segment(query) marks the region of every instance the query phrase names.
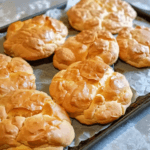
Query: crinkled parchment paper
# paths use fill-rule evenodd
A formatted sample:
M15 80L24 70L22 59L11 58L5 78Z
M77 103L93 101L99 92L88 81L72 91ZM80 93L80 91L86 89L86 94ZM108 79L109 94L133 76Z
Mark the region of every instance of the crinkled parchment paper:
M120 60L119 59L115 65L115 71L117 71L124 74L129 82L131 87L134 94L133 98L132 99L132 103L135 102L136 98L139 96L144 95L150 92L150 68L138 69L129 65L125 63ZM36 81L37 89L45 92L49 95L49 86L53 77L58 71L58 70L54 68L52 63L52 59L53 55L48 58L32 62L29 62L32 66L34 70L34 73L36 77ZM72 124L75 130L76 135L75 139L70 146L77 146L80 142L89 138L93 136L97 133L111 125L112 124L104 125L96 125L88 126L80 124L77 120L73 119L72 120ZM77 34L78 32L76 31L69 25L67 17L66 12L70 6L75 4L75 1L71 0L69 0L66 10L64 10L54 9L47 12L46 15L60 20L64 22L64 24L68 26L69 31L69 35L67 36L72 36ZM150 27L150 23L149 23L144 20L140 18L137 18L134 22L134 26L137 25L144 25L148 27ZM4 38L5 34L0 34L1 37L0 42L0 53L4 52L3 46Z

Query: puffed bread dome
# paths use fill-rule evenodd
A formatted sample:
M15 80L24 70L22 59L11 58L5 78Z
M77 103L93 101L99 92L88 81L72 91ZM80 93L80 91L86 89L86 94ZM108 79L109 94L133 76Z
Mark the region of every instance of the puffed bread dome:
M113 71L111 67L104 63L100 58L96 57L95 59L89 59L82 61L77 62L72 64L68 68L57 73L52 80L49 88L50 94L55 102L65 108L65 110L69 113L70 117L76 118L81 123L89 125L97 123L104 124L111 122L117 119L125 113L127 107L131 104L132 92L130 88L129 84L124 75Z
M0 54L0 97L3 96L8 93L17 89L36 89L35 78L32 67L24 60L23 59L18 57L12 58L3 54Z
M107 30L114 34L119 32L123 27L131 27L133 19L135 19L136 15L136 13L132 7L126 2L121 0L82 0L74 6L70 9L69 9L67 13L69 22L70 22L71 26L77 30L81 30L79 31L90 29L102 29Z
M27 60L36 60L48 57L54 52L58 45L59 45L63 44L68 33L68 29L67 28L62 22L55 19L53 19L47 16L41 15L42 16L37 16L32 19L27 20L22 22L20 21L13 23L8 27L7 34L6 38L7 38L3 45L5 50L4 52L10 56L17 57L21 57Z
M82 61L86 59L93 58L96 56L102 58L105 63L111 65L116 62L117 58L118 60L119 51L119 47L117 42L114 36L108 31L101 30L97 29L99 30L84 30L75 36L71 37L68 38L63 45L57 48L54 55L53 60L53 65L60 70L65 69L71 64L78 61Z
M25 149L42 150L46 149L47 150L63 150L63 148L71 143L74 138L74 132L73 128L70 123L70 119L64 109L52 101L50 97L46 93L34 90L26 90L20 89L22 90L17 90L6 95L0 99L0 150L17 150L21 149L21 150Z
M145 67L149 67L150 65L150 28L139 26L134 27L136 28L123 28L119 33L117 37L117 41L120 48L120 53L119 55L120 59L121 59L127 63L135 67L140 68Z

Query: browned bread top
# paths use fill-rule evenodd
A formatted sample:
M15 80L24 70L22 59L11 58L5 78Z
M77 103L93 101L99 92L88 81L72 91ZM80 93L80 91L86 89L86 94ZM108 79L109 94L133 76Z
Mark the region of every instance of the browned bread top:
M23 58L27 60L36 60L48 57L54 52L58 45L59 45L63 44L68 33L68 29L67 28L62 22L43 15L42 16L38 16L28 20L22 22L20 21L13 23L8 27L7 34L7 38L3 45L5 50L5 53L11 56L16 57L18 56Z
M117 37L117 40L120 50L119 56L122 60L135 67L141 68L142 67L149 67L150 65L150 28L139 26L135 27L137 28L123 28L119 33Z
M3 54L0 54L0 97L8 93L17 89L35 89L36 87L35 80L35 76L34 76L32 67L24 60L23 59L18 57L12 58Z
M34 90L27 90L21 89L23 90L17 90L6 95L0 99L0 150L8 149L9 150L17 150L21 149L21 150L25 149L42 150L46 149L49 150L63 150L63 146L64 147L70 144L74 138L74 132L73 128L70 123L70 119L64 109L52 101L50 97L46 93Z
M75 36L73 37L69 37L64 44L56 49L53 59L53 65L60 70L65 69L71 64L78 61L82 61L86 59L93 58L96 56L102 58L105 63L111 65L116 62L117 58L118 60L119 51L119 47L117 42L114 36L108 31L106 31L98 29L99 30L84 30Z
M74 6L70 9L69 9L67 13L69 21L72 27L76 29L81 31L87 29L104 29L109 31L114 34L119 32L123 27L131 27L133 19L135 19L136 15L136 13L132 7L126 2L121 0L82 0Z
M98 57L94 59L89 59L82 61L77 62L72 64L68 68L57 73L52 80L49 90L50 90L50 94L55 102L62 106L69 113L71 117L75 118L82 123L87 125L92 124L98 123L103 124L113 121L118 118L125 113L126 108L130 105L132 96L132 92L130 88L129 84L124 75L114 71Z

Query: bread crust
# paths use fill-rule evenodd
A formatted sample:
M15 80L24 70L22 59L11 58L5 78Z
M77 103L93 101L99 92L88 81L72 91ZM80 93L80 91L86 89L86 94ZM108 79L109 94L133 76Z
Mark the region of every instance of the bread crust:
M17 89L36 89L35 78L32 67L24 60L23 59L18 57L12 58L3 54L0 54L0 97L3 96L8 93Z
M120 52L119 55L120 59L121 59L127 63L135 67L140 68L145 67L149 67L150 65L150 28L139 26L138 26L134 28L123 28L119 33L117 37L117 41L120 48Z
M6 95L0 99L0 150L5 150L3 149L12 150L32 150L30 149L37 150L63 150L63 148L71 143L74 138L74 132L73 128L70 123L71 123L70 119L64 109L52 101L52 100L46 93L34 90L28 90L20 89L22 90L17 90Z
M56 49L53 59L53 65L60 70L65 69L71 64L78 61L82 61L86 59L93 58L96 56L102 58L105 63L111 65L116 62L117 58L118 60L119 51L119 47L117 42L115 38L109 31L99 30L84 30L81 32L73 37L69 37L64 44Z
M127 2L120 0L82 0L74 6L70 9L69 9L67 13L69 22L70 22L71 26L77 30L81 31L87 29L102 29L107 30L114 34L118 33L123 27L131 27L133 19L135 19L136 15L137 15L135 11Z
M96 57L95 59L89 59L82 61L77 62L72 64L68 68L57 73L52 80L49 88L50 94L55 102L62 106L69 113L70 117L75 118L80 122L84 124L90 125L98 123L103 124L109 123L117 119L125 113L127 107L131 104L132 92L130 88L129 84L124 75L113 71L111 67L104 63L100 58Z
M67 28L62 22L55 19L53 19L47 16L41 15L42 16L37 16L32 19L27 20L22 22L20 21L13 23L8 27L7 34L6 38L7 38L3 45L4 47L4 52L10 56L17 57L21 57L27 60L36 60L48 57L53 54L53 53L57 47L59 45L63 44L68 33L68 29Z

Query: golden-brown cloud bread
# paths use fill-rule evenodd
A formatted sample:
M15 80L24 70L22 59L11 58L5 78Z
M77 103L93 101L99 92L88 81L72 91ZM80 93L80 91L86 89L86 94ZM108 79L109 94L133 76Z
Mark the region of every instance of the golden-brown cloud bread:
M34 73L33 75L33 70L29 64L24 60L23 59L18 57L12 58L3 54L0 54L0 97L8 93L17 89L36 89L35 78Z
M5 53L11 56L16 57L18 56L23 58L27 60L36 60L48 57L54 52L58 45L59 45L63 44L68 33L68 29L67 28L62 22L43 15L42 16L38 16L28 20L22 22L20 21L13 23L8 27L7 34L7 39L4 43L3 45L5 50Z
M31 149L36 150L63 150L63 146L64 147L70 144L74 138L74 132L73 128L70 123L70 119L64 109L52 101L50 97L46 93L35 90L28 90L20 89L22 90L17 90L13 92L6 95L0 99L0 150L8 149L9 150L24 150L22 149L29 150Z
M79 121L84 124L90 125L96 123L105 124L115 120L125 113L127 107L131 104L132 92L130 88L129 84L124 75L113 71L111 67L104 63L99 57L94 59L90 59L74 63L65 70L63 70L57 73L52 80L49 90L50 90L50 94L55 102L64 107L66 111L71 115L69 116L75 118Z
M96 56L101 57L105 63L111 65L116 62L117 58L118 60L119 51L119 47L117 42L114 36L108 31L100 30L98 28L97 32L96 30L84 30L75 36L73 37L69 37L64 44L56 49L53 59L53 65L60 70L65 69L71 64L78 61L82 61L88 58L93 58Z
M69 9L67 13L69 22L70 22L71 26L77 30L81 30L80 31L87 29L104 29L109 31L114 34L119 32L123 27L131 27L133 19L135 19L136 15L136 13L132 7L126 2L121 0L82 0L74 6L70 9Z
M150 65L150 28L138 26L135 28L125 28L120 31L117 37L117 41L119 45L120 49L120 53L119 55L120 59L121 59L127 63L135 67L141 68L142 67L149 67Z

